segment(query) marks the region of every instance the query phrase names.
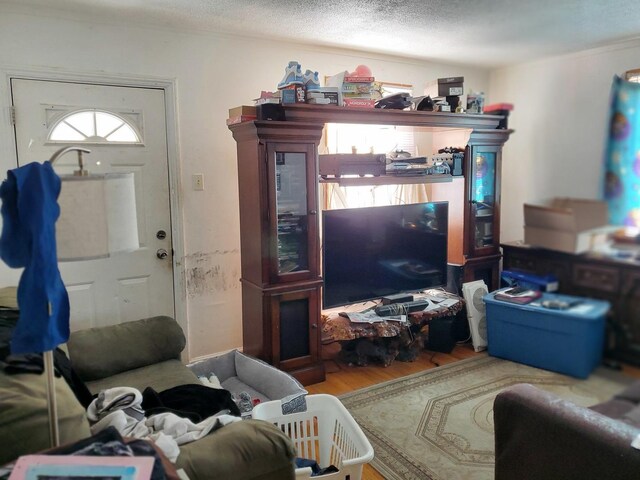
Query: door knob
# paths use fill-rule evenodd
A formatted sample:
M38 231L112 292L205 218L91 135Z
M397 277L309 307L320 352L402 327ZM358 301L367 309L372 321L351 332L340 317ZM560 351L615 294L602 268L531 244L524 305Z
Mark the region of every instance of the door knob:
M157 258L161 259L165 259L168 255L168 252L164 249L158 249L156 253Z
M159 230L156 234L157 239L161 239L161 240L166 238L166 232L163 230Z

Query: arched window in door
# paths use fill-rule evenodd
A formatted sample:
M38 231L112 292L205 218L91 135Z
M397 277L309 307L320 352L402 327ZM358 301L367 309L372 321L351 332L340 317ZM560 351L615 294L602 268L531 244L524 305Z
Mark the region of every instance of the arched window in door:
M90 110L76 110L65 115L53 124L49 131L48 140L52 142L66 142L100 144L116 143L121 144L141 144L142 140L135 126L122 116L102 110L94 109Z

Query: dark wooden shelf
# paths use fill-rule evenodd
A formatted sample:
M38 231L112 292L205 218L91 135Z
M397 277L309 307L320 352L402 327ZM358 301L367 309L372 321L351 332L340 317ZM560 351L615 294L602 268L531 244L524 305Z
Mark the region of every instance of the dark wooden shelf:
M333 105L293 104L283 106L287 121L318 123L345 123L368 124L389 124L401 126L407 126L424 127L436 130L459 129L489 130L496 129L503 116L493 115L439 112L393 110L370 108L341 107Z
M412 184L441 183L452 182L453 178L451 175L437 174L432 175L400 176L393 175L354 177L335 177L319 178L319 183L337 183L342 186L390 185L397 184Z

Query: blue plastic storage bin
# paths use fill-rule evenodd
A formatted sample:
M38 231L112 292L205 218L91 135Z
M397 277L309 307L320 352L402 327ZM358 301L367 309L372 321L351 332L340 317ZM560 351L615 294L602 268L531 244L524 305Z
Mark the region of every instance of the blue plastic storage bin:
M605 317L610 307L609 302L544 292L541 298L524 306L495 299L494 295L501 290L484 296L486 308L488 352L490 355L584 379L601 363L604 346ZM575 305L570 308L563 310L542 307L543 301L554 300Z

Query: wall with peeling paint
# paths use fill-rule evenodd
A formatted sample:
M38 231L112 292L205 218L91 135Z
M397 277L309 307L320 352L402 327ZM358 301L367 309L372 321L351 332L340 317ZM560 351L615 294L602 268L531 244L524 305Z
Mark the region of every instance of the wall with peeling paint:
M184 269L184 281L177 295L186 301L187 318L182 322L188 329L189 360L242 346L238 196L235 143L225 124L229 108L250 103L263 90L273 90L281 79L288 60L298 60L303 67L319 71L321 77L345 70L352 70L359 64L368 64L378 79L414 85L417 94L421 94L425 84L439 77L465 76L465 87L487 91L489 76L487 70L342 50L321 48L271 41L195 32L185 32L126 24L126 18L118 25L102 23L100 19L73 17L42 6L37 10L0 4L0 67L31 68L56 72L137 76L147 78L175 79L180 166L180 191L184 231L185 257L176 260ZM4 119L0 124L0 170L16 167L11 125ZM0 80L0 115L6 115L10 101L7 80ZM0 286L17 283L17 273L0 266ZM191 176L197 172L205 175L205 191L192 191Z

